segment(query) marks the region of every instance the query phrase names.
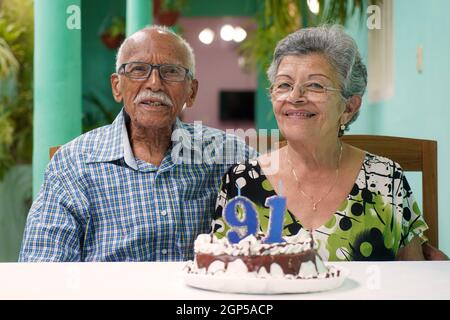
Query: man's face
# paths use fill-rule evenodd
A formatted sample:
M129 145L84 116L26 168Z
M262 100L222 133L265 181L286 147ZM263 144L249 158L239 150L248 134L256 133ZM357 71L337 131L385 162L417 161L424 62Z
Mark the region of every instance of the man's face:
M132 79L124 75L112 74L111 79L113 94L116 101L124 103L126 112L130 116L132 128L149 129L158 129L171 128L176 118L181 112L185 103L187 108L192 106L197 92L198 84L197 80L186 77L185 81L177 82L168 81L161 79L158 70L153 69L149 77L142 80ZM170 34L155 30L136 33L133 38L128 39L123 51L120 63L141 62L152 64L168 64L179 65L189 69L187 51L177 38Z

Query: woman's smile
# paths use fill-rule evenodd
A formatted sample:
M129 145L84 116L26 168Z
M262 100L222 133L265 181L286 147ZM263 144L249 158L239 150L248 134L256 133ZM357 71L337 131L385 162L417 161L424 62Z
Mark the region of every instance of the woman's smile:
M288 119L299 120L307 120L312 118L316 116L317 114L313 112L306 110L302 110L294 109L292 110L288 110L284 112L284 114Z

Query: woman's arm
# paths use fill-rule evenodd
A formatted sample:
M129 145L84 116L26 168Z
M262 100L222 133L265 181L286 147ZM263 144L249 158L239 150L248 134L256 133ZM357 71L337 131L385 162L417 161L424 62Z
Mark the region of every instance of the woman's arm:
M423 253L423 254L426 260L449 260L449 257L442 251L429 244L430 243L426 242L422 245Z
M414 261L425 260L422 249L422 246L420 237L415 237L405 246L399 249L396 258L398 260L410 261Z

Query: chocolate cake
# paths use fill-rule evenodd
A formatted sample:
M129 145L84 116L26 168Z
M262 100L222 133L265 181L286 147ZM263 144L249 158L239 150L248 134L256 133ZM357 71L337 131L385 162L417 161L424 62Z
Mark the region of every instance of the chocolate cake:
M264 243L264 235L250 235L235 244L230 243L226 237L219 239L211 234L200 234L194 243L195 259L188 267L188 273L215 275L232 276L242 275L247 277L266 278L274 277L292 279L305 279L338 277L340 271L325 265L314 247L314 241L311 235L302 237L298 235L284 238L285 242L277 243Z

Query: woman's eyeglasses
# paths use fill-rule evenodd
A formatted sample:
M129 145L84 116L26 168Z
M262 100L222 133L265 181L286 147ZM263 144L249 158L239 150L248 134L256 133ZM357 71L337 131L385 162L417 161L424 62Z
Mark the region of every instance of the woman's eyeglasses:
M335 91L340 92L342 90L331 87L325 86L320 83L316 81L310 81L304 83L298 87L301 95L309 96L316 96L321 95L329 91ZM270 88L270 92L277 97L282 95L291 94L295 87L295 85L285 81L275 82Z

